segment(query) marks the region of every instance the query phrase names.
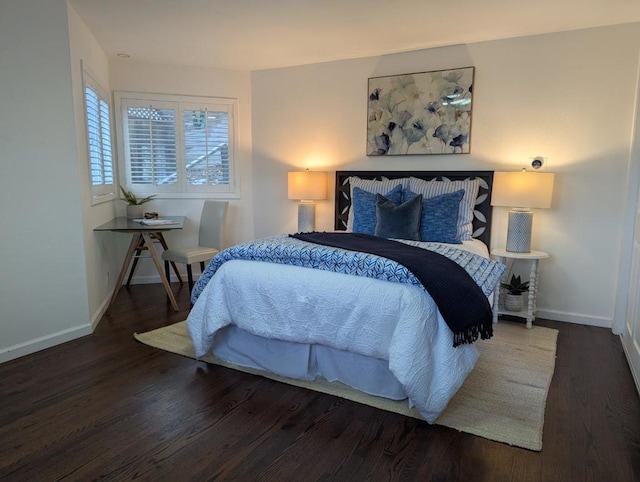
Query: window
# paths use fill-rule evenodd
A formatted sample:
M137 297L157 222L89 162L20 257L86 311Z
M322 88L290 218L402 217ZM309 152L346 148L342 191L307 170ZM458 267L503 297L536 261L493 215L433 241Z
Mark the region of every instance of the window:
M116 93L116 101L119 106L120 116L116 122L121 140L118 147L122 149L122 171L125 175L123 181L129 189L141 194L158 194L168 197L193 197L201 193L235 193L234 167L235 132L234 115L236 101L232 99L204 98L150 94Z
M115 198L114 173L114 167L112 149L111 126L111 109L107 92L95 81L87 71L83 69L83 75L87 136L88 154L90 166L90 175L92 204Z

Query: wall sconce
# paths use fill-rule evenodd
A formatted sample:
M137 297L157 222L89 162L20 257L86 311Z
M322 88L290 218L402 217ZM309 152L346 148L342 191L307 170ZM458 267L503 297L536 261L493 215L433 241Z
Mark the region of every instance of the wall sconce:
M554 173L525 172L524 170L520 172L495 172L494 176L491 203L494 206L505 206L514 208L509 212L509 217L506 250L517 253L527 253L531 251L531 238L533 214L529 208L550 208L552 197L554 178Z
M314 201L326 199L327 195L327 172L313 171L305 170L307 171L296 171L288 173L288 198L291 199L299 200L298 209L298 232L310 232L315 231L315 220L316 206Z

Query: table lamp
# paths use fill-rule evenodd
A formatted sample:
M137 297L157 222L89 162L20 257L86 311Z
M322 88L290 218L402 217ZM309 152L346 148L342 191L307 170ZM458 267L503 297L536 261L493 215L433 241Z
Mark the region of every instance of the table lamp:
M551 208L554 177L553 173L528 172L524 170L520 172L494 172L491 206L506 206L512 208L509 215L506 251L520 253L531 253L531 238L533 214L530 208Z
M296 171L288 173L288 198L299 200L298 209L298 232L311 232L315 230L315 215L316 211L315 200L327 199L327 172L313 171L305 170L307 171Z

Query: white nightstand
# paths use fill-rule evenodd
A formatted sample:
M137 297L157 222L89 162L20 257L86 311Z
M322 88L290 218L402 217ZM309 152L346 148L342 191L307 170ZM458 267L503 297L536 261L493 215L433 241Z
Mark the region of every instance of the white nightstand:
M507 259L513 260L512 263L518 260L531 261L527 309L526 311L510 311L505 309L500 303L501 288L499 286L495 291L494 300L493 319L494 323L498 323L498 315L503 314L524 318L526 319L526 327L531 329L536 313L536 304L538 285L538 265L540 259L548 258L549 256L547 252L533 250L527 253L522 253L510 252L503 248L500 248L491 250L491 254L496 257L497 261L505 263Z

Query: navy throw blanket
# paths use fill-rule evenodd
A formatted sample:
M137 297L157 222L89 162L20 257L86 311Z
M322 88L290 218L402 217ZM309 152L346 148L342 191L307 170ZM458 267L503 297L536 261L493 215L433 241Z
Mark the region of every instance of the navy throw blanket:
M481 289L464 269L453 261L438 253L389 239L366 234L313 232L293 234L290 236L302 241L354 251L372 254L392 260L406 267L421 283L434 300L443 318L454 334L454 347L463 344L471 343L477 340L479 336L483 339L492 338L493 332L492 311L488 300Z

